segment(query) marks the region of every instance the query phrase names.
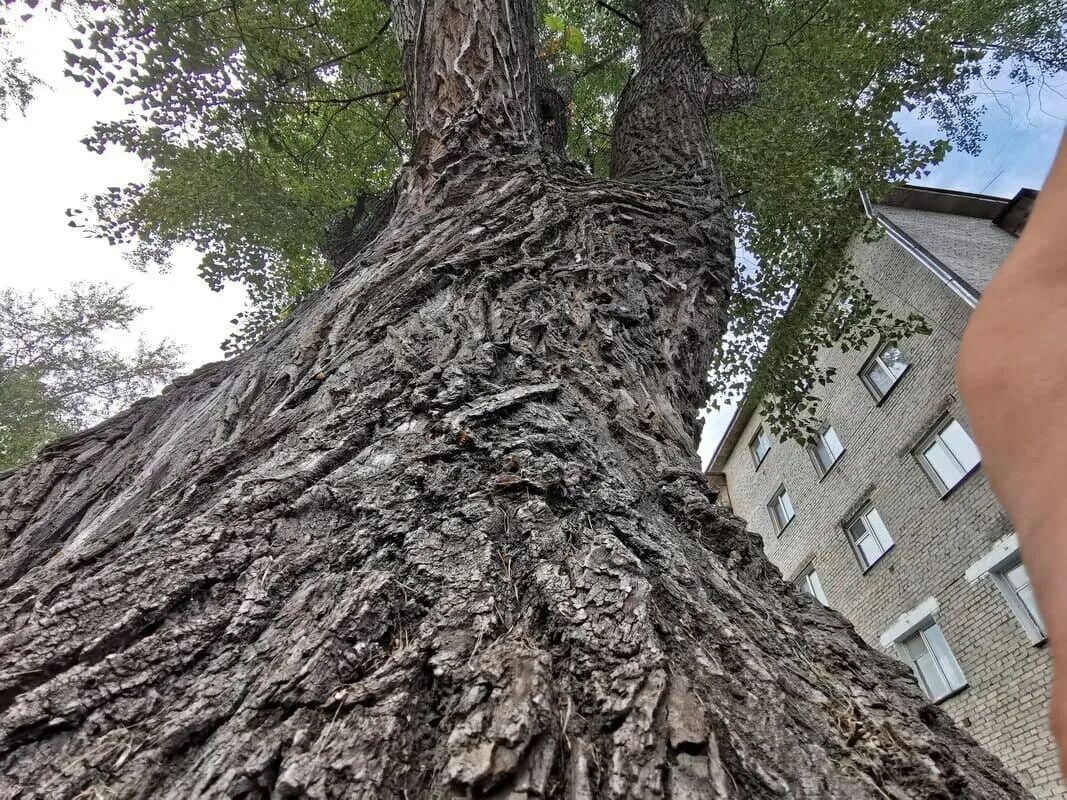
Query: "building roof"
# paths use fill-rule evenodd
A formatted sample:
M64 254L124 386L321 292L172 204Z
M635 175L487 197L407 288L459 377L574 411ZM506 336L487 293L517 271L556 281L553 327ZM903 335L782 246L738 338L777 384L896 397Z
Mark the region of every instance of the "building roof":
M1038 192L1024 187L1012 199L981 194L905 184L892 189L887 196L876 204L872 203L865 193L860 193L867 215L875 220L922 264L933 272L964 301L973 306L980 294L973 284L987 285L997 265L988 265L989 274L971 275L969 282L947 266L898 226L887 216L880 213L878 207L949 214L988 220L1017 238L1025 226ZM761 398L746 392L713 455L707 473L723 472L727 461L749 421L759 406Z
M986 219L993 219L1012 201L1003 197L904 184L894 188L880 201L879 205Z
M1026 188L1022 188L1008 204L993 220L995 224L1018 238L1027 223L1038 194L1037 190Z

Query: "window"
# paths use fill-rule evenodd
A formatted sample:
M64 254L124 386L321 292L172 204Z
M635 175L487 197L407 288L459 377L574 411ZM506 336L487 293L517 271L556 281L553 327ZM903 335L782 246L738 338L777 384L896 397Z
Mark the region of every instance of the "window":
M930 619L924 626L901 641L899 645L914 671L921 687L930 700L937 702L967 685L963 672L950 649L938 624Z
M961 425L954 418L947 418L936 431L922 443L918 449L920 462L931 479L939 489L944 494L961 482L981 462L981 456L974 442Z
M784 486L777 491L768 504L768 509L775 531L780 535L784 529L795 516L795 511L790 498Z
M876 400L881 401L889 392L911 365L894 342L880 347L864 366L861 372L861 378Z
M820 430L817 443L808 449L819 476L825 476L835 464L840 456L844 452L844 448L833 426L827 425Z
M749 447L755 467L759 466L771 448L770 442L761 425L749 443Z
M1012 565L991 573L1009 606L1033 643L1040 643L1046 639L1046 629L1038 608L1035 595L1025 566L1020 560Z
M969 567L963 577L972 585L988 577L996 586L1027 636L1033 644L1042 644L1046 639L1046 631L1026 569L1022 562L1016 534L1010 533L996 542L991 549Z
M797 588L807 593L816 599L824 606L828 606L829 604L821 583L821 581L813 565L809 565L807 569L796 579L795 584Z
M847 526L847 530L862 567L866 571L885 555L893 546L894 542L879 513L874 507L869 506Z

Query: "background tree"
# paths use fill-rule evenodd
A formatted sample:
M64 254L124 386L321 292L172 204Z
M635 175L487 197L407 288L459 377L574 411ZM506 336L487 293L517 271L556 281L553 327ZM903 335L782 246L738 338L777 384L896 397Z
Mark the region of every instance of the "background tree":
M539 36L531 0L395 0L389 16L408 102L408 155L386 213L354 233L363 246L280 325L235 359L205 366L161 395L56 445L0 483L0 796L460 798L1021 798L1022 788L921 696L906 667L868 649L843 619L783 583L743 524L712 505L695 457L695 413L705 398L704 370L725 325L734 265L732 216L707 122L753 101L754 80L709 64L702 35L711 22L680 0L643 0L627 11L640 28L630 53L637 67L615 104L609 176L594 175L561 155L565 86L547 78L537 50L563 26L547 19ZM180 62L177 81L204 68L193 58Z
M142 338L131 356L105 344L105 337L126 331L144 309L128 302L126 290L99 284L76 284L67 292L56 295L49 304L32 294L21 294L10 289L0 290L0 472L32 458L49 440L81 430L153 392L183 366L179 349L167 341L151 345Z

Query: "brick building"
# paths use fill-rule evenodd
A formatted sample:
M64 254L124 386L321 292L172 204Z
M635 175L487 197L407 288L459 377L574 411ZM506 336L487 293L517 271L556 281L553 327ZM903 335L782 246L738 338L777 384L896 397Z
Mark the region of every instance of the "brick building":
M1043 629L1009 521L987 483L954 378L955 357L969 313L1022 228L1036 193L1025 189L1012 200L904 186L877 207L864 198L866 211L888 234L876 242L854 241L850 256L871 292L888 308L900 314L918 310L933 328L932 334L898 342L871 342L867 352L826 351L819 357L838 372L825 391L820 413L825 425L818 448L773 439L758 413L758 398L745 398L712 460L708 478L721 487L720 498L762 535L768 556L790 580L847 617L868 642L910 663L924 692L1009 767L1038 798L1067 798L1047 720L1050 660Z

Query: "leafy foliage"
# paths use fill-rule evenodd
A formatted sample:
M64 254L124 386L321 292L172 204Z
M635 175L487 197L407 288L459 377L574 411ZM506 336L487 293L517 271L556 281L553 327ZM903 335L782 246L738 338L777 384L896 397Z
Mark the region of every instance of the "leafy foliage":
M12 108L23 113L33 97L34 90L42 82L27 71L23 65L23 59L12 54L10 40L12 35L2 16L0 16L0 121L6 121Z
M740 0L721 4L719 16L706 26L709 49L717 63L760 78L761 96L753 108L718 120L715 131L728 180L737 193L741 242L759 261L759 270L740 273L735 289L732 327L708 373L716 403L747 390L761 399L773 433L803 438L817 425L817 386L833 378L815 366L819 347L861 347L875 335L898 339L927 331L922 319L896 319L877 306L855 276L846 260L847 243L857 234L870 234L857 195L864 188L877 197L893 183L920 177L953 146L975 154L983 142L974 81L1008 70L1016 80L1033 86L1049 74L1067 68L1067 3L1062 0L949 0L921 5L900 0L810 0L756 4ZM894 118L902 108L937 120L945 138L928 142L908 141ZM828 298L850 296L854 302L847 314ZM793 294L799 292L794 313L782 318Z
M93 92L113 91L123 96L132 109L128 119L98 124L84 143L95 152L117 146L153 163L152 179L146 184L110 187L93 200L90 214L75 213L71 224L84 226L113 243L133 245L133 263L142 267L165 265L176 244L191 243L204 255L200 273L213 289L232 279L245 285L255 309L244 318L245 330L229 343L236 350L328 278L331 268L323 248L329 226L363 197L389 188L406 151L405 97L398 53L383 2L364 0L339 4L268 2L226 4L157 0L119 3L79 24L67 60L67 74Z
M21 294L9 289L0 291L0 471L32 458L41 446L60 435L79 430L141 397L169 378L182 366L179 350L167 340L153 345L141 339L133 356L126 356L106 346L103 338L108 331L125 331L144 309L128 303L125 290L98 284L76 284L67 292L55 296L49 305L33 294Z
M947 0L919 4L906 0L692 0L692 26L701 31L712 65L759 78L760 96L754 107L716 120L713 131L737 213L739 236L759 268L742 271L735 286L732 328L709 373L713 395L721 401L746 389L762 398L777 433L803 436L814 420L817 399L811 387L831 378L814 370L816 348L834 340L852 344L880 333L901 337L923 331L920 319L894 319L869 302L847 263L846 244L867 226L855 194L862 188L877 196L894 183L915 178L954 147L977 153L983 139L975 80L1001 75L1030 88L1067 65L1067 0ZM327 278L332 270L324 249L332 222L390 186L408 150L408 133L400 56L381 0L290 2L286 0L147 0L119 0L83 22L67 56L70 76L95 92L116 91L131 104L127 120L99 125L86 141L93 150L118 146L153 162L148 184L109 188L73 221L116 243L134 243L134 257L142 266L165 264L174 245L191 241L204 255L202 274L213 287L234 279L247 286L255 305L231 345L240 348ZM598 175L608 172L615 105L638 56L635 13L630 0L540 0L540 52L569 108L568 154ZM902 108L937 121L943 136L935 141L910 141L895 121ZM824 299L844 291L858 299L847 319L831 312ZM790 304L806 311L782 320Z

